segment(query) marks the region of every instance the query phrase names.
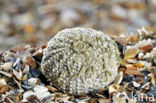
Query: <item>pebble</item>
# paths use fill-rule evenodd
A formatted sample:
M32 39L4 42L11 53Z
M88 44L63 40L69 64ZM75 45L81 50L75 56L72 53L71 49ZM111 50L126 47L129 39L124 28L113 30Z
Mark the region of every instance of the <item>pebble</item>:
M149 45L142 46L141 49L143 52L148 52L154 48L155 47L151 44L147 44Z
M125 50L124 59L128 59L133 58L138 54L139 50L137 47L131 47L129 48L128 48Z

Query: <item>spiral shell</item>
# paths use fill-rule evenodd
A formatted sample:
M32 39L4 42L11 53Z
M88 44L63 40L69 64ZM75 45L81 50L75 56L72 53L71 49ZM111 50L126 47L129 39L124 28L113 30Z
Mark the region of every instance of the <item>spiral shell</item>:
M109 84L114 81L115 77L116 77L120 59L119 58L119 52L116 44L114 40L113 40L102 32L91 29L79 28L72 28L70 29L66 29L61 31L52 38L48 43L46 48L44 49L43 56L41 64L41 70L50 83L52 85L56 87L65 93L71 94L78 95L89 93L96 92L100 89L102 89Z

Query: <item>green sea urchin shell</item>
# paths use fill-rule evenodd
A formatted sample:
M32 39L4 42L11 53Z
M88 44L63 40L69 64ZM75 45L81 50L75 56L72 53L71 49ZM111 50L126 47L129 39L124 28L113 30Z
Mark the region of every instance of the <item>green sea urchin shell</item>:
M43 56L41 66L41 70L42 72L51 84L55 86L59 89L66 93L71 94L79 95L98 91L98 90L103 88L112 82L115 78L116 77L119 64L119 52L116 43L109 37L103 33L99 31L96 31L92 29L78 28L73 28L71 29L66 29L61 31L49 41L47 46L43 53Z

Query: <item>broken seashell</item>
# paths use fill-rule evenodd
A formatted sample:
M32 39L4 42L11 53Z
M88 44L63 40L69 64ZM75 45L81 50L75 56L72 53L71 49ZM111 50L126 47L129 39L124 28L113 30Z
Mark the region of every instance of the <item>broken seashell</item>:
M119 68L118 72L119 72L123 71L121 72L125 73L126 68L122 68L124 67L120 68Z
M47 87L49 91L52 92L56 92L57 90L57 89L51 86L46 86L46 89Z
M41 103L39 99L38 99L36 95L31 95L27 97L27 99L28 103Z
M130 35L125 39L129 42L128 43L132 44L130 43L135 43L139 41L139 38L135 35Z
M68 101L70 98L71 97L67 95L63 95L59 97L58 98L57 96L55 100L60 102L63 101ZM84 101L84 103L92 98L89 97L87 98L86 98L82 100L80 100L76 98L75 101L78 103L83 103Z
M120 84L122 82L123 76L123 72L122 71L118 73L115 80L114 84Z
M138 68L136 68L132 65L126 65L126 69L127 68L125 72L126 74L131 75L141 75L141 73L136 69Z
M7 85L0 85L0 93L3 93L1 94L8 92L9 88L9 86Z
M3 72L5 71L0 71L0 73L10 78L13 76L11 73Z
M6 85L7 84L5 80L6 79L0 78L0 85Z
M38 91L43 92L49 91L47 90L49 89L45 87L40 85L36 85L34 88L35 93L36 92L40 92Z
M155 78L153 73L151 73L147 75L151 78L151 82L154 86L155 84Z
M109 94L116 92L118 92L120 87L118 84L113 84L108 87Z
M143 59L150 59L154 56L150 53L146 53L143 57Z
M13 69L13 73L15 77L19 80L22 80L23 74L21 70L19 72Z
M36 62L35 62L34 58L27 58L29 59L25 62L33 69L35 69L37 66Z
M138 54L138 58L141 59L142 59L144 55L145 54L141 52Z
M32 95L34 95L36 94L32 91L28 91L24 93L23 96L23 100L27 100L28 97Z
M126 99L128 98L127 94L124 92L121 93L119 92L115 94L114 93L112 98L113 102L114 103L126 103Z
M127 63L132 63L133 64L137 62L137 59L127 59Z
M21 59L19 58L17 58L13 65L14 68L18 63L19 63Z
M37 97L37 98L41 100L45 98L46 97L50 96L51 95L50 92L46 91L38 90L40 91L36 91L35 94Z
M4 71L9 71L11 68L13 64L12 62L8 62L0 66L2 67Z
M132 82L134 87L140 87L140 84L134 81Z
M33 53L33 56L38 56L38 55L43 53L43 49L46 48L47 44L45 44L40 47L36 49L35 53Z
M143 84L141 88L144 88L150 85L152 83L148 82L144 84L144 86Z
M28 81L28 86L29 84L32 88L33 87L40 84L40 80L37 78L30 78Z
M125 50L124 59L128 59L133 58L138 54L139 50L136 46L128 48Z

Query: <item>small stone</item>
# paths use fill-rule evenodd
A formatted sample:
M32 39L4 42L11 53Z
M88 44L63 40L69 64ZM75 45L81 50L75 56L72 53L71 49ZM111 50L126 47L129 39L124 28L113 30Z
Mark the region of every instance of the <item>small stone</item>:
M124 59L128 59L133 58L138 54L139 50L137 47L131 47L129 48L128 48L125 50Z
M142 51L147 52L151 51L154 47L152 44L147 44L149 45L142 46L141 49Z

